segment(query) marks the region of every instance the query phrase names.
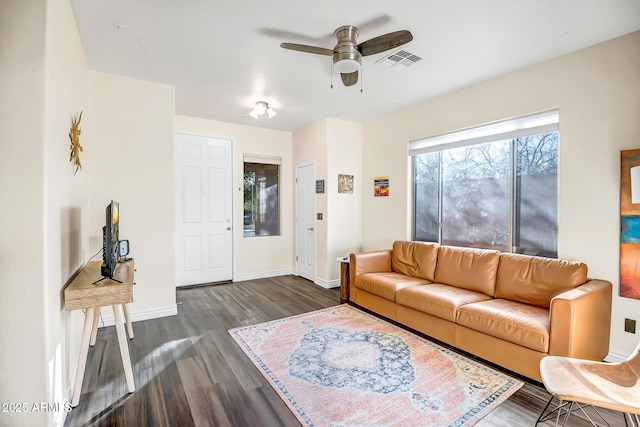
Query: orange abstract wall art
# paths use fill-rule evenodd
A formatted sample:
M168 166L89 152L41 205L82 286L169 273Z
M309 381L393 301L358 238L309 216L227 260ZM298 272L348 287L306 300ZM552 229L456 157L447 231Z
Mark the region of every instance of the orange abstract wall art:
M631 192L631 177L630 170L632 167L640 165L640 149L629 150L621 151L621 173L620 196L621 235L620 236L620 296L629 298L640 299L640 203L632 203Z

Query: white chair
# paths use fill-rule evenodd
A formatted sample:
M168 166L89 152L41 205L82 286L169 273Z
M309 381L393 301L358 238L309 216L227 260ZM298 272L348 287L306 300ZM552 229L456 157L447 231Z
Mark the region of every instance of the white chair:
M555 417L557 427L566 409L562 425L565 426L572 411L581 410L592 425L597 426L584 409L587 406L592 406L606 425L609 425L595 407L605 408L622 412L626 425L640 427L640 343L626 361L619 363L609 363L555 356L548 356L542 359L540 365L541 378L548 392L552 395L537 421L536 426L540 423ZM547 414L547 410L555 397L559 400L557 407Z

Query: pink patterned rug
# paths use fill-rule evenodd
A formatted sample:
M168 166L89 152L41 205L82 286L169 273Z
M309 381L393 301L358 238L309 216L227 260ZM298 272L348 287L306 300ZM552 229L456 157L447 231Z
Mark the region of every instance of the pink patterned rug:
M351 306L345 304L339 306L247 327L232 329L228 332L267 379L304 426L471 426L504 401L522 386L522 382L442 347Z

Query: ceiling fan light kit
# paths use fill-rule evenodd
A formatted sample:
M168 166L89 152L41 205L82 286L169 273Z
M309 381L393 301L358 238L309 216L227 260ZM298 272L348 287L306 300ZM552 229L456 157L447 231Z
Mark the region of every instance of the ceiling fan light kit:
M360 69L362 56L360 52L357 48L356 41L359 31L355 26L344 26L337 29L334 33L338 41L334 49L333 58L333 65L335 70L341 73L352 73L357 71Z
M251 112L248 114L255 119L259 119L259 117L267 113L269 119L273 118L278 113L271 108L267 102L262 101L258 101Z
M279 46L286 49L322 55L332 56L332 65L334 69L341 73L341 77L344 85L349 86L356 84L358 80L358 73L361 69L362 57L377 54L397 47L407 43L413 39L412 34L406 30L402 30L379 36L359 44L357 42L359 31L357 27L350 25L346 25L335 30L334 34L337 39L337 43L332 50L327 48L291 43L283 43Z

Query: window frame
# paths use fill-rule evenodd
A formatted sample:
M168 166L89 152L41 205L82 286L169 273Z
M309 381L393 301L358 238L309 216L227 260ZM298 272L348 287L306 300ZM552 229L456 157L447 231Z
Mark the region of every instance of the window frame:
M436 136L409 142L409 155L411 159L411 227L412 239L416 241L417 223L417 196L418 186L416 182L416 155L439 152L437 179L437 243L442 244L443 234L443 220L444 178L443 151L451 149L465 147L491 142L509 140L509 186L508 195L509 199L508 252L517 253L516 232L523 223L516 224L517 217L516 206L518 170L518 138L556 132L557 137L556 148L556 168L559 148L559 111L555 109L513 119L505 120ZM557 239L558 229L558 214L557 185L558 173L556 169L556 221L555 238ZM551 256L557 258L558 254L558 244L557 240ZM491 133L497 129L502 132Z
M252 237L267 237L282 236L281 214L281 194L280 190L281 184L282 162L281 157L251 154L243 154L243 190L244 188L244 181L247 170L247 164L254 164L268 166L276 166L277 170L276 179L276 197L277 217L274 222L276 225L277 229L275 233L262 234L256 234L254 228L253 233L249 233L245 227L245 211L244 206L246 201L244 190L243 193L243 238ZM253 223L255 228L255 206L253 210L254 219Z

